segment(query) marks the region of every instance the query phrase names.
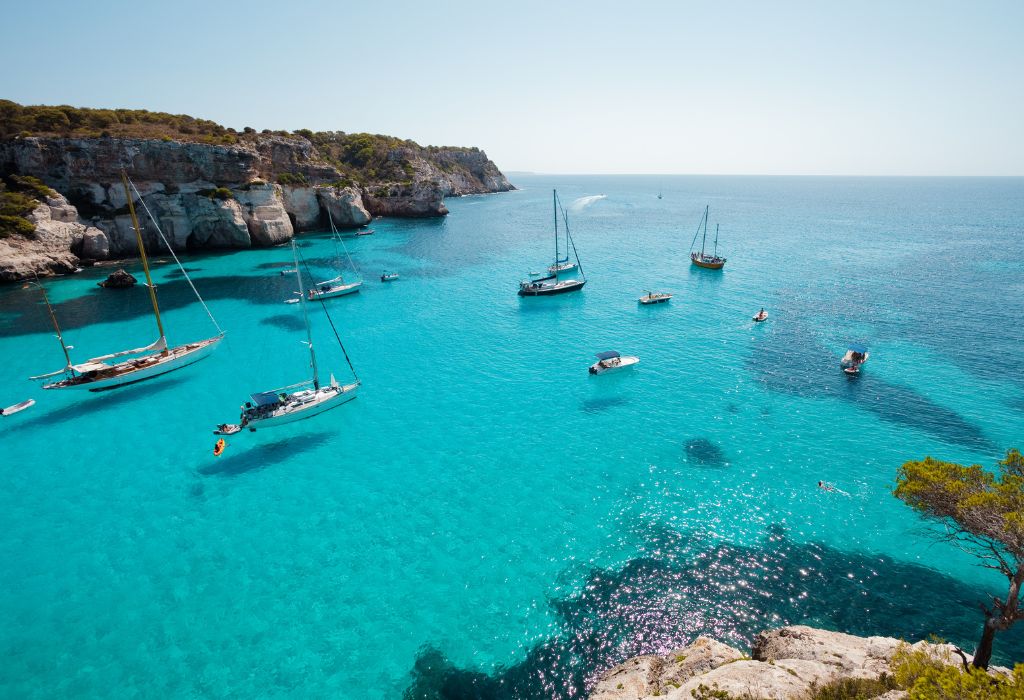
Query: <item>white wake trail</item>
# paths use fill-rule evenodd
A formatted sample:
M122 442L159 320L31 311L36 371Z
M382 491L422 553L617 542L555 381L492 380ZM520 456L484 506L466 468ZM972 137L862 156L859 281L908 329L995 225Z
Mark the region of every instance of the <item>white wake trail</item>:
M570 211L579 212L591 204L599 200L606 198L606 195L602 194L600 195L595 195L582 197L573 201L569 207Z

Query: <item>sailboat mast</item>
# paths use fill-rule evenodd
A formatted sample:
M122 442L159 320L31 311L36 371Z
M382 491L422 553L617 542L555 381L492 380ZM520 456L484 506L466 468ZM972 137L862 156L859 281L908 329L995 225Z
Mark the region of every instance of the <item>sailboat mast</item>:
M318 371L308 315L305 305L305 291L303 288L301 272L299 264L297 251L293 237L291 242L298 286L299 301L302 311L303 318L307 333L307 343L310 354L310 362L313 372L313 384L315 389L319 389Z
M56 333L56 336L59 341L66 359L68 369L73 367L70 358L68 348L64 342L60 328L54 312L43 285L36 280L40 289L50 317Z
M702 244L701 255L703 259L705 247L706 241L707 227L708 213L709 205L706 205L705 213L704 218L704 234L702 240Z
M127 176L122 168L121 175L130 215L135 232L141 260L146 279L160 338L164 343L163 354L167 354L165 333L163 327L156 295L156 288L152 281L146 253L134 205L133 198L130 191Z
M716 233L714 243L714 257L718 258L717 257L717 246L719 231L719 225L720 224L716 223Z
M553 207L554 229L555 251L554 262L556 279L558 270L557 269L559 257L558 252L559 252L558 245L558 209L557 190L553 190Z

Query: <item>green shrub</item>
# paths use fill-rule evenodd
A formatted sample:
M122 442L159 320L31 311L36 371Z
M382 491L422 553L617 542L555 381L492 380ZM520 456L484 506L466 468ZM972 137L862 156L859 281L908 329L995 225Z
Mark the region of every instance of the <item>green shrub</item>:
M36 227L24 217L5 215L0 214L0 239L6 238L12 235L18 235L27 236L32 234Z
M7 191L0 193L0 215L8 216L23 217L32 212L39 204L36 200L23 193L17 192Z
M864 700L870 698L874 698L898 687L894 677L886 673L876 679L864 678L842 678L820 686L813 684L806 700Z
M218 187L210 192L209 197L212 199L226 200L233 199L234 195L232 191L225 187Z
M37 178L32 176L25 176L11 175L7 178L12 190L28 193L31 196L36 196L41 198L52 197L56 195L54 191Z
M303 186L309 184L304 174L300 173L279 173L276 177L278 183L282 185L288 185Z
M904 644L897 651L890 664L898 687L908 690L909 700L1018 700L1024 696L1024 664L1017 665L1011 678L998 678L971 666L965 670L960 666L947 664L924 651L914 651Z

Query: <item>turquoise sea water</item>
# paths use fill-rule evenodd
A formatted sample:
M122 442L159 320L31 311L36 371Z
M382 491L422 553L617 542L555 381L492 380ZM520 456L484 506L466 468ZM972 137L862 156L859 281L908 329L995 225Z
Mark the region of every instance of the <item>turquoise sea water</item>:
M288 248L186 256L184 263L229 336L212 358L162 378L99 395L43 392L24 378L59 368L62 359L37 292L10 286L0 290L0 406L33 397L38 405L0 421L3 484L0 503L0 697L580 697L596 672L634 653L665 651L705 632L744 647L761 628L792 622L913 638L933 632L970 647L981 628L977 602L1002 584L947 545L932 544L918 518L889 494L900 463L927 455L991 466L1008 447L1024 443L1021 324L1024 308L1024 180L957 179L521 176L519 192L451 200L443 220L375 222L376 234L348 242L367 279L362 293L328 302L363 384L358 400L307 422L230 438L223 457L212 456L214 424L235 419L246 394L301 380L307 371L298 308L283 303L295 282L277 271L290 260ZM100 269L46 283L77 359L150 342L156 333L143 289L100 290ZM604 193L570 217L588 283L582 293L520 300L516 281L551 261L550 188L566 202ZM171 343L209 336L212 328L172 263L155 268ZM686 255L705 203L722 227L720 251L730 259L722 274L692 269ZM641 356L639 367L616 375L587 376L593 352L608 349ZM311 306L322 369L349 376L322 316ZM842 376L837 363L851 340L869 344L872 357L856 381ZM302 254L327 272L334 250L325 233L301 236ZM1024 660L1024 633L998 637L1000 661ZM675 293L669 305L639 308L635 299L647 288ZM393 285L376 281L383 268L402 273ZM763 305L771 320L756 326L748 319ZM818 479L834 482L842 493L817 490Z

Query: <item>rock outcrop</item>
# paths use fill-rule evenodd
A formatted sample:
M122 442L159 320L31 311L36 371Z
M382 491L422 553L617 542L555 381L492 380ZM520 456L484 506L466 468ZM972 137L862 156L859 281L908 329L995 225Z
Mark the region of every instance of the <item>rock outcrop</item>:
M133 287L137 282L136 278L122 268L108 275L106 280L97 284L103 288L114 289L120 289Z
M0 281L14 281L37 275L65 274L75 271L79 264L79 258L73 251L80 250L88 240L91 250L97 250L103 246L97 241L104 236L99 230L79 222L78 211L61 195L55 194L46 198L25 218L36 227L31 236L11 236L0 240Z
M590 696L591 700L652 700L656 697L674 700L691 700L702 693L701 686L710 691L720 691L737 698L782 700L805 697L814 685L819 686L843 678L876 678L890 671L890 661L903 642L889 637L862 637L801 626L791 626L760 633L755 640L749 658L731 647L701 636L691 644L662 656L643 656L630 659L604 673ZM961 658L952 645L920 641L910 646L912 651L923 651L942 663L960 666ZM888 700L905 696L902 690L885 695ZM997 673L1005 672L1005 668L992 670Z
M64 196L31 214L37 232L31 237L12 236L0 242L0 281L73 271L81 258L100 259L135 255L137 247L120 173L125 167L138 191L136 203L147 249L167 249L146 213L152 213L169 245L175 249L234 248L275 245L290 239L296 232L326 227L329 218L340 229L365 225L375 216L425 217L447 214L444 197L514 189L480 149L423 147L401 141L385 155L401 182L358 182L326 159L308 137L254 134L227 146L165 139L41 136L0 139L0 175L32 175Z

